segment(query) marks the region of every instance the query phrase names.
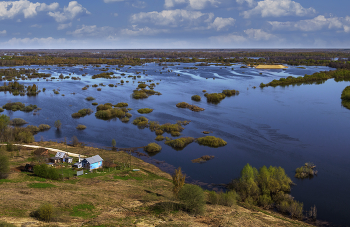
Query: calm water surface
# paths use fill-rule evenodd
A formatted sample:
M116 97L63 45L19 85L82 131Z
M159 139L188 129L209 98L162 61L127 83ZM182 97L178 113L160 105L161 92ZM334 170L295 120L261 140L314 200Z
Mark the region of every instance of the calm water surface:
M81 77L79 82L70 79L48 82L44 80L19 81L26 84L37 83L40 89L47 88L46 92L42 92L36 97L23 97L0 93L0 105L18 101L37 105L41 108L39 116L29 113L4 111L12 118L19 117L24 119L32 125L47 124L52 126L58 118L62 123L62 129L58 132L53 128L34 137L39 141L42 135L45 140L61 140L65 137L70 138L75 134L80 141L92 143L98 146L111 146L112 139L117 140L117 147L139 147L155 141L156 135L148 129L138 129L131 121L141 115L136 111L140 108L154 108L153 112L144 116L153 121L176 123L177 120L192 120L185 128L181 136L201 137L204 130L214 132L210 134L219 137L228 142L227 146L219 148L211 148L192 143L179 152L161 142L156 142L162 145L162 151L146 161L163 160L169 165L162 164L158 166L170 172L180 166L189 177L188 182L199 181L207 188L212 183L218 184L226 183L239 176L241 170L247 162L258 168L264 165L282 166L297 185L293 186L291 194L295 199L304 203L304 209L308 210L311 206L316 205L319 219L329 221L337 225L347 226L350 222L348 212L350 181L350 142L348 135L350 124L350 111L341 106L341 92L349 83L329 80L321 84L292 86L260 89L259 84L283 77L296 76L332 69L327 67L308 67L304 69L290 67L286 70L261 70L249 68L241 68L239 64L231 67L213 66L197 66L198 69L183 69L194 64L183 64L166 67L151 63L143 66L125 67L117 71L115 65L109 68L116 74L136 75L136 71L146 72L133 83L131 78L121 78L131 82L115 87L103 87L101 92L90 86L101 83L106 85L119 83L121 79L91 79L92 75L101 73L100 68L88 67L82 71L83 65L64 69L54 66L47 66L39 72L52 73L56 78L61 74ZM78 119L72 119L71 114L83 108L96 108L84 99L88 96L93 96L99 104L109 103L127 102L133 115L129 123L123 123L119 120L104 121L95 118L94 114ZM131 98L132 90L136 88L139 81L153 80L159 83L154 90L161 92L162 96L153 96L143 100L135 100ZM298 180L293 177L295 169L309 161L316 163L319 175L310 180ZM206 89L208 93L220 92L225 89L235 89L240 91L239 96L227 97L217 105L207 103L202 91ZM179 109L174 105L183 101L206 109L202 112L193 112L187 109ZM203 164L195 164L190 161L204 155L214 155L215 159ZM202 95L202 102L191 101L191 95ZM78 124L86 125L88 129L81 131L75 129ZM52 89L60 89L60 95L54 95ZM81 90L86 85L90 85L86 91ZM85 72L88 76L82 77Z

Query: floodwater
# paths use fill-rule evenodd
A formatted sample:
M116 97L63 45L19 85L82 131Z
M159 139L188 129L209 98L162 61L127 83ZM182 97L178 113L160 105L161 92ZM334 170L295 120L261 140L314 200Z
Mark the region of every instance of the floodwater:
M296 184L292 189L291 194L295 199L304 203L304 209L309 210L311 206L316 205L319 219L328 221L337 225L346 226L350 221L348 212L350 181L350 142L348 135L350 124L350 111L341 106L341 92L349 83L330 80L320 84L258 88L261 82L266 83L274 79L290 76L299 76L332 69L327 67L309 67L305 69L290 67L286 70L276 69L272 70L248 68L241 68L239 64L228 67L222 66L195 66L199 69L184 69L184 67L193 67L195 64L183 64L166 67L152 63L130 68L126 66L117 71L115 66L109 67L117 76L124 72L127 76L145 70L135 82L130 78L121 78L131 82L115 87L103 87L101 92L90 86L101 83L106 85L119 83L121 79L91 79L92 75L100 73L99 68L90 66L82 71L83 65L63 69L56 66L47 66L39 72L52 73L56 78L61 74L81 77L80 82L69 79L49 81L42 80L19 81L26 84L34 83L47 90L34 97L13 96L8 93L0 93L0 106L9 101L35 104L42 109L39 114L4 111L12 118L19 117L24 119L32 125L48 124L53 127L48 131L35 135L36 140L62 140L66 136L69 140L75 135L80 141L101 146L111 146L112 139L117 140L117 147L139 147L155 141L156 134L147 128L141 129L132 124L133 119L142 115L136 111L140 108L153 108L153 112L145 115L149 120L161 123L175 123L179 120L191 120L190 124L185 127L182 136L201 137L204 130L227 141L228 145L220 148L212 148L192 143L182 150L177 151L166 145L161 140L162 151L145 161L157 160L166 162L157 166L170 172L180 166L189 177L188 182L197 181L208 188L211 183L218 184L227 183L232 179L239 177L241 169L248 163L257 168L264 166L282 166ZM119 119L107 121L96 119L94 114L78 119L71 118L71 114L83 108L95 109L91 102L116 104L120 102L127 102L133 115L129 123L122 123ZM161 96L152 96L143 100L135 100L131 98L131 93L138 85L137 81L153 80L157 85L154 90L161 92ZM220 92L225 89L233 89L241 91L238 96L227 97L218 104L207 103L202 91L204 89L209 93ZM302 166L306 162L312 162L317 165L318 175L312 179L300 180L293 177L296 168ZM187 102L206 109L201 112L193 112L187 109L181 109L174 106L180 102ZM202 164L192 163L191 160L204 155L215 155L214 159ZM196 94L202 96L202 102L191 101L191 96ZM63 124L59 132L53 126L58 118ZM75 128L79 124L87 125L87 129L81 132ZM97 100L85 101L86 96L93 96ZM59 96L53 93L52 89L60 90ZM81 89L86 85L90 85L86 91ZM87 73L85 77L80 75Z

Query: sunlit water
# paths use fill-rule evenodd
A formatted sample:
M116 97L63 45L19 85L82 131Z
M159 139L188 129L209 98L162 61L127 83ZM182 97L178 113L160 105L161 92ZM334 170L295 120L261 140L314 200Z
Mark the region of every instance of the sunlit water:
M286 70L261 70L250 68L242 68L238 65L228 67L216 66L197 66L197 70L183 69L195 64L176 64L167 68L152 63L143 66L125 67L117 71L115 66L110 66L117 76L123 72L127 75L137 75L133 72L147 70L133 84L131 77L122 79L131 81L117 87L103 87L101 92L90 85L103 83L106 85L119 83L120 79L99 79L91 80L91 76L102 72L90 66L82 71L79 66L64 69L53 66L40 72L50 73L57 78L61 74L81 77L80 82L69 79L49 82L43 80L19 81L26 84L37 83L40 89L47 88L46 92L42 92L36 97L14 96L0 92L0 104L19 101L28 104L35 104L42 109L39 114L4 111L12 118L19 117L24 119L32 125L48 124L53 127L48 131L39 133L34 137L38 141L42 137L46 140L63 140L64 136L70 140L74 134L81 141L99 146L111 146L112 139L117 140L117 147L139 147L155 141L156 134L147 128L139 129L131 123L136 117L143 116L136 111L140 108L153 108L153 112L144 116L153 121L176 123L177 120L192 120L185 128L181 136L189 136L197 138L203 136L202 131L212 131L212 135L219 137L227 141L228 145L220 148L212 148L192 143L179 152L161 142L157 142L163 147L162 151L146 161L161 160L168 164L158 164L160 168L170 172L180 166L189 177L188 182L199 181L207 188L212 184L228 183L232 179L239 177L242 167L247 163L258 168L264 165L282 166L297 185L293 186L291 194L295 199L304 203L304 209L308 210L311 206L316 205L319 219L326 220L336 224L345 225L350 222L348 212L350 180L350 142L348 135L350 124L350 111L341 106L341 92L349 83L329 80L319 85L303 85L260 89L258 85L281 77L298 76L331 69L327 67L309 67L305 69L290 67ZM129 123L123 123L119 120L104 121L95 118L94 114L78 119L71 118L71 114L83 108L95 109L91 101L84 100L88 96L94 96L99 104L110 103L127 102L133 115ZM161 92L162 96L153 96L143 100L131 99L131 93L138 85L137 81L153 80L159 83L154 90ZM319 175L310 180L299 180L294 177L294 170L309 161L316 163ZM207 103L202 91L206 89L208 93L220 92L225 89L235 89L240 91L239 96L227 97L217 105ZM193 112L187 109L179 109L174 105L184 101L206 109L201 112ZM215 155L214 159L202 164L191 163L191 160L204 155ZM52 126L58 118L63 124L59 132ZM191 95L202 95L202 102L191 101ZM81 132L75 128L79 124L87 125L87 129ZM60 95L54 95L52 89L60 89ZM91 86L86 90L81 90L86 84ZM84 73L89 73L84 77L80 76Z

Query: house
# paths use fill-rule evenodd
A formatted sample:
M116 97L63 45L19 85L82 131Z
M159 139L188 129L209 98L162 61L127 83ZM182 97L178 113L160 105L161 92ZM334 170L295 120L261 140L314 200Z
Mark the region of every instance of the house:
M66 152L57 152L55 156L55 157L60 159L60 162L63 162L72 163L73 159L71 156L70 158Z
M99 155L95 155L95 156L89 158L85 158L82 162L83 168L85 168L91 170L95 169L102 168L103 160Z
M55 156L56 158L57 156L60 160L60 162L66 162L66 158L68 158L68 156L66 152L57 152Z

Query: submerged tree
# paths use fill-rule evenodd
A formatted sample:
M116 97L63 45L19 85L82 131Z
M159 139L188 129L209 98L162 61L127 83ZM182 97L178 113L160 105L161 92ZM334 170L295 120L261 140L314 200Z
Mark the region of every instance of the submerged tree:
M56 120L54 124L54 125L57 129L58 131L60 129L62 124L61 124L60 120Z

